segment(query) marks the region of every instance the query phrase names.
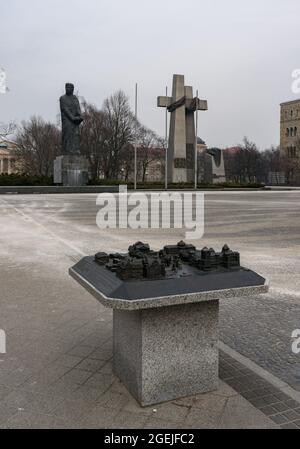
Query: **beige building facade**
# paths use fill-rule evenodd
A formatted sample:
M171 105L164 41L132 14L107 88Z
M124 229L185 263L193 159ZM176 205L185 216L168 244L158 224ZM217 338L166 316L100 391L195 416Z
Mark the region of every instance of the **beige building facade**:
M15 163L15 158L13 154L14 149L15 151L16 145L14 142L8 141L0 141L0 175L3 174L11 174L15 172L16 171L14 167Z
M281 155L290 159L296 159L300 156L299 152L300 132L300 99L292 101L281 103L281 122L280 141L280 145Z

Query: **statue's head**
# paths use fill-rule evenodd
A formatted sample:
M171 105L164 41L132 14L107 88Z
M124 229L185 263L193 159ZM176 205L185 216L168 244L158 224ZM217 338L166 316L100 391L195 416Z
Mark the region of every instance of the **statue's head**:
M67 83L65 86L66 91L66 95L73 95L74 93L74 85L71 83Z

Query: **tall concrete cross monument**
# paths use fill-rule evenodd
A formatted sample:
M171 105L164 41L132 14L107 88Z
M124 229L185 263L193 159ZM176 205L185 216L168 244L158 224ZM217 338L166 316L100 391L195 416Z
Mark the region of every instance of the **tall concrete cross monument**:
M173 75L173 86L172 97L162 96L158 97L158 107L162 107L167 108L171 115L169 142L168 155L168 181L172 183L185 182L193 182L195 178L195 146L196 142L195 125L195 120L194 113L198 110L206 111L208 108L207 101L193 96L193 88L185 85L184 75Z

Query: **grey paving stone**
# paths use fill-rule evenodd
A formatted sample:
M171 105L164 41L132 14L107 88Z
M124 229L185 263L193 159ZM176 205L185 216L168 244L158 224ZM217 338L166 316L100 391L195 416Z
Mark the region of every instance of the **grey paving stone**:
M15 413L21 410L28 412L47 414L50 414L57 405L61 403L63 399L59 396L40 394L25 390L26 389L20 389L14 391L7 396L5 398L2 403L3 404L15 411Z
M78 357L87 357L91 355L94 351L95 350L94 347L92 347L84 345L78 345L72 348L68 353L68 355L70 355Z
M118 410L114 409L107 409L100 406L96 406L90 410L88 414L84 415L80 420L81 427L85 429L103 429L108 428L111 426L114 419L118 412Z
M111 349L110 349L102 347L96 349L91 353L89 354L89 358L93 359L102 360L107 362L108 361L112 358L113 354Z
M8 420L6 425L8 429L52 429L55 419L53 416L35 413L29 412L19 412L12 417Z
M275 422L275 423L280 425L283 424L287 423L289 420L284 416L280 414L273 416L271 416L271 420Z
M86 381L85 385L89 387L102 389L102 391L104 391L110 387L116 379L113 375L99 373L95 373Z
M137 415L130 412L129 412L122 411L117 413L112 422L107 425L106 428L114 429L118 428L125 429L143 429L145 426L147 421L147 417L142 415Z
M285 424L281 426L281 428L287 430L291 430L298 429L297 425L296 425L293 423L288 423L290 424Z
M150 429L154 430L159 429L159 430L166 429L178 429L182 428L182 424L181 424L174 422L162 420L163 419L150 418L146 423L143 428L146 429Z
M276 396L274 395L268 395L270 396L265 396L263 397L265 404L270 405L276 404L276 403L280 402Z
M214 429L219 428L223 409L224 409L224 405L220 407L217 407L213 409L204 408L198 409L200 408L192 408L183 424L183 428L208 429Z
M54 409L52 413L54 416L59 417L65 420L74 421L79 421L81 417L87 415L95 407L95 403L85 398L81 400L65 400Z
M249 402L254 406L257 408L259 408L263 407L268 404L264 401L264 399L260 397L256 397L258 398L250 399L249 398Z
M290 407L286 405L283 403L276 403L278 404L274 404L273 407L279 412L283 412L289 410Z
M265 414L267 416L269 416L274 415L278 413L276 409L274 407L270 406L266 406L264 407L260 407L261 412Z
M299 402L295 401L296 400L288 399L290 400L285 400L284 403L290 407L292 409L298 409L297 412L299 409L299 413L300 413L300 409L299 404L300 406Z
M111 409L121 410L122 409L129 403L129 395L127 395L113 391L113 390L110 389L100 396L97 402L103 407Z
M290 411L282 413L282 415L290 421L295 421L300 419L300 414L292 410L290 410Z
M101 370L105 365L107 363L104 361L99 360L95 359L91 359L87 358L80 363L76 366L77 369L87 371L94 373Z
M80 385L82 385L91 377L92 373L87 371L85 371L75 368L74 368L66 374L61 378L61 380L67 383L74 383Z
M166 421L173 422L181 423L184 422L188 415L190 411L190 408L185 406L180 406L172 403L168 403L157 407L152 407L158 411L155 414L155 418L158 419L162 419Z
M253 408L254 409L249 408L249 403L245 399L240 396L235 396L237 397L229 398L221 415L220 422L220 428L233 429L268 429L277 428L277 425L272 423L269 418L265 416L262 412L257 409Z
M1 386L0 384L0 401L10 394L13 391L15 391L11 388L9 388L5 386Z
M12 387L12 388L20 386L24 384L28 379L32 375L25 372L21 371L18 369L4 375L0 381L1 384L7 387Z
M96 406L96 404L99 399L103 394L103 391L99 388L92 388L84 385L80 385L76 390L69 394L69 398L72 400L85 400L94 402Z
M0 425L2 426L6 424L9 418L13 416L16 412L15 408L8 405L0 401Z
M56 362L71 369L72 368L73 368L80 364L81 361L82 363L83 358L81 357L74 356L67 354L62 354L56 361Z
M296 420L298 421L294 421L294 423L299 429L300 427L300 420Z
M140 415L146 415L146 416L155 418L156 413L153 412L154 408L155 407L141 407L138 403L134 398L130 396L127 403L125 405L121 410L127 412Z

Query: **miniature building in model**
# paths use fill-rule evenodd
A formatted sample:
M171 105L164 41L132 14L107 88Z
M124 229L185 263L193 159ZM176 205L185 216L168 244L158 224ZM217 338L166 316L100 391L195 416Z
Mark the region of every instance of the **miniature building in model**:
M222 250L221 257L223 266L228 269L231 269L240 267L240 255L238 252L234 252L226 245L225 245Z
M101 266L105 265L109 263L109 257L106 253L100 252L95 255L95 261Z

